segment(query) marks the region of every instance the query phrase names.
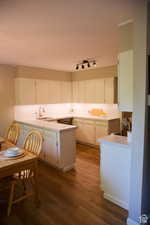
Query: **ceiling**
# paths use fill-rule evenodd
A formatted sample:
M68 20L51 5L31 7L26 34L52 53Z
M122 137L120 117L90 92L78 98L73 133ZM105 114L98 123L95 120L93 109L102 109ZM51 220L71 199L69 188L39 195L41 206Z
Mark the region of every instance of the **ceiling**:
M22 65L33 66L52 69L70 71L74 70L75 64L86 58L97 58L97 66L100 67L114 64L117 60L118 37L117 24L132 18L134 5L137 0L25 0L0 0L0 63L3 64Z

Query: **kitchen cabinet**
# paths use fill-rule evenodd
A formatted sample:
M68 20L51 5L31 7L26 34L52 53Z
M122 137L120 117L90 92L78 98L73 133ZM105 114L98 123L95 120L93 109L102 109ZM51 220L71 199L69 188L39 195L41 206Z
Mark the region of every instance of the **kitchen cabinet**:
M96 140L96 145L98 145L97 140L97 139L101 137L106 136L109 134L108 122L106 121L102 122L104 121L99 121L101 122L96 122L95 125L95 130L96 128L95 132Z
M61 103L70 103L71 101L71 82L69 81L61 81Z
M116 78L112 77L107 77L109 78L104 78L87 80L73 81L72 85L73 97L73 102L80 103L88 103L107 104L112 104L116 103L116 95L117 87L115 84L115 82Z
M118 59L119 62L118 67L118 103L120 111L125 111L132 112L133 110L133 50L131 49L132 50L125 51L120 53Z
M35 87L35 80L33 79L20 78L16 78L15 81L15 104L18 105L31 105L36 104L36 100Z
M51 165L60 169L65 172L73 168L74 168L75 164L76 153L75 138L75 128L71 128L63 130L58 131L57 129L55 130L47 129L44 127L39 127L35 125L30 124L30 126L28 123L19 121L14 121L19 124L20 128L20 135L17 144L18 147L23 147L23 145L25 138L30 131L34 129L40 131L43 136L43 143L42 150L39 156L39 160L40 159ZM54 126L55 125L51 126L54 127Z
M39 104L49 104L51 101L50 91L51 89L51 81L47 80L36 80L36 103Z
M127 141L127 137L117 136L113 135L112 137L107 137L105 141L105 139L99 140L100 142L100 168L101 188L104 193L104 198L114 203L127 210L129 209L130 191L130 185L131 163L131 154L132 150L130 145L128 145Z
M85 143L93 145L98 145L97 140L99 138L107 135L113 133L119 133L120 131L120 119L104 120L89 119L79 118L74 118L73 123L73 124L77 126L76 133L76 139L78 142Z
M78 82L78 100L77 98L79 104L80 103L85 103L86 101L86 95L85 97L86 93L85 94L86 90L86 82L83 80L79 81Z
M45 130L43 134L44 141L43 144L43 153L44 157L41 159L44 159L46 162L51 164L52 165L56 166L58 163L58 157L57 140L57 133L52 131L47 131Z
M57 104L61 103L61 81L56 81L52 80L50 81L51 85L51 88L49 90L50 100L49 104L52 104L50 103L54 104L59 103Z
M105 103L108 104L112 104L117 103L117 84L116 79L118 78L114 78L110 77L111 78L106 78L105 81L105 88L104 93Z
M115 91L116 89L114 83L114 78L96 79L88 80L72 81L63 81L47 80L37 79L15 78L15 93L16 105L21 105L42 104L46 104L69 103L73 102L76 103L85 103L112 104L114 103Z
M96 79L94 80L95 82L95 99L94 103L103 104L105 103L105 79Z
M85 92L86 92L85 95L85 102L88 103L94 103L96 99L96 83L94 79L92 80L86 80L85 83L86 86L85 89L86 87Z
M72 101L73 103L77 103L78 101L78 81L72 81Z
M93 121L86 120L85 122L84 120L83 129L82 127L83 131L83 136L84 140L82 141L86 140L86 144L87 143L94 145L95 143L95 126Z
M95 144L95 127L93 121L89 120L74 119L74 120L73 124L77 126L76 135L76 140L81 142L84 143Z

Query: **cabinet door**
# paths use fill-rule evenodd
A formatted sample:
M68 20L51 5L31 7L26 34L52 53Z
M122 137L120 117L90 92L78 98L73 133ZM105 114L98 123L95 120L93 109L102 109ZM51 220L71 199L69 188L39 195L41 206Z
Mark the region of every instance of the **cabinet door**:
M82 121L83 120L76 120L76 118L73 122L74 125L77 126L76 133L76 140L78 141L85 142L84 134L83 129L83 125L84 125Z
M35 80L33 79L20 78L16 78L15 81L15 95L16 105L29 105L36 104L36 100L35 87Z
M49 80L36 80L36 94L37 104L50 104L50 100L49 89L51 88L50 85L51 84Z
M104 79L96 79L94 80L95 84L95 103L102 104L104 103Z
M129 50L119 54L119 58L118 73L118 93L119 107L120 111L127 111L132 112L133 110L133 50Z
M72 81L72 99L73 103L78 103L78 95L79 97L78 88L78 81Z
M60 81L56 81L52 80L54 81L51 80L50 82L49 95L50 103L56 104L57 103L61 103L61 83Z
M83 81L78 81L78 102L81 103L85 103L85 99L86 85L86 81L82 80Z
M85 121L83 125L83 137L85 141L84 142L91 144L95 144L95 125L93 121L89 121L87 122Z
M88 103L95 103L96 101L96 84L95 80L88 80L84 81L86 82L85 92L86 90L85 97L85 102Z
M105 81L105 103L108 104L114 104L115 102L115 88L118 88L114 86L115 83L114 78L110 77L112 78L106 78Z
M103 136L107 136L108 134L108 123L106 122L102 123L104 122L96 122L96 142L97 146L99 143L97 143L97 139L103 137Z
M69 81L61 81L61 103L70 103L71 101L71 82Z
M44 138L43 146L44 156L44 160L49 163L56 166L58 163L58 155L57 140L57 134L55 132L51 131L44 131L44 136L43 134Z
M74 120L74 125L78 126L77 127L76 132L76 137L77 141L79 141L85 143L91 144L95 144L95 123L93 121L81 120Z

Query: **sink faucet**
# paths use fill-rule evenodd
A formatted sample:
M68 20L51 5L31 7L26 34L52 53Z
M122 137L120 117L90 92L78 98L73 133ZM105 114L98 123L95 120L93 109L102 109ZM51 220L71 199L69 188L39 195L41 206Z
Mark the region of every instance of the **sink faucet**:
M45 108L40 106L38 112L39 117L40 119L43 115L44 112L45 114Z

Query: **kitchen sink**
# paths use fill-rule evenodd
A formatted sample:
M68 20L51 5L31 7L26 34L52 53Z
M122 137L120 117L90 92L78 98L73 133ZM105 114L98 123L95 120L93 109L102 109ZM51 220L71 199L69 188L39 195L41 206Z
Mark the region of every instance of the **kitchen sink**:
M38 120L47 121L47 122L50 121L56 120L52 117L40 117L42 118L38 118Z

